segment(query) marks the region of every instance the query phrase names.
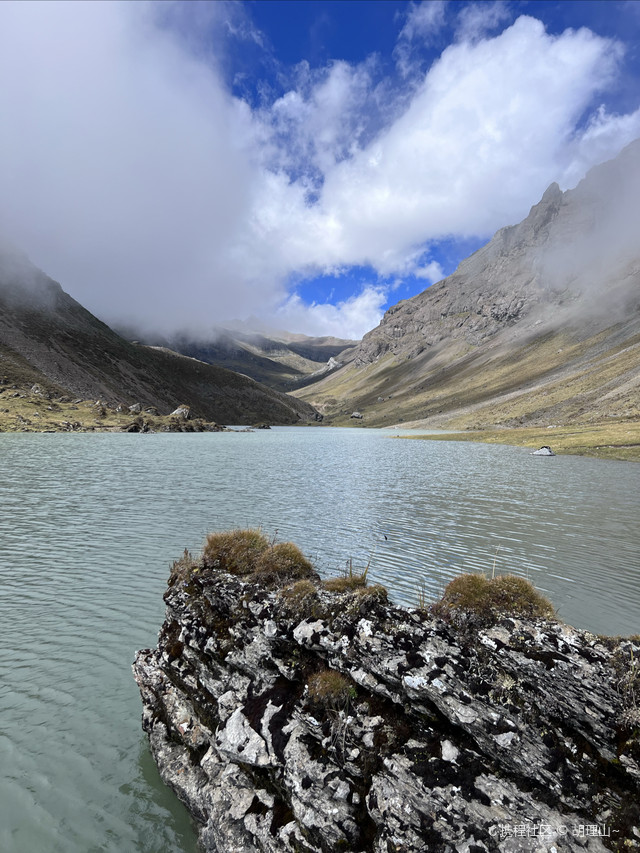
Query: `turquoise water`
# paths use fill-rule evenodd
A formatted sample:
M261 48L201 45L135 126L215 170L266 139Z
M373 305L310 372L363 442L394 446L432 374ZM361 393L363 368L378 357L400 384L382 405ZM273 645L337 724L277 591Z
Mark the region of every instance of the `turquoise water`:
M387 585L396 601L415 605L421 585L434 598L458 571L515 572L527 576L550 597L564 620L600 633L640 633L640 465L568 457L534 458L524 449L461 443L397 441L389 431L282 428L252 433L183 435L0 435L0 850L5 853L187 853L195 850L195 835L184 809L159 780L140 728L140 699L129 669L136 649L153 645L163 617L162 595L171 563L186 547L198 551L208 530L261 525L267 534L297 542L325 575L340 572L350 558L359 567L371 562L370 577Z

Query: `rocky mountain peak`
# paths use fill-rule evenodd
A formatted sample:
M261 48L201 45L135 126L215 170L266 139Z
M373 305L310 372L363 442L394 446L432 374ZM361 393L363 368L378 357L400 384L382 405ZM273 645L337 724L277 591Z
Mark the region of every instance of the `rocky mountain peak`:
M454 273L421 293L390 308L377 328L368 333L354 353L355 363L362 366L372 363L388 352L408 359L442 343L459 342L461 346L479 346L515 324L527 334L533 325L551 321L560 309L592 297L602 281L594 281L596 271L607 276L615 268L626 269L633 253L638 254L636 233L640 215L640 140L629 146L614 160L592 169L574 190L562 192L558 184L553 182L521 223L500 229L486 245L461 262ZM623 287L623 303L635 290L630 282ZM609 312L613 304L604 305Z

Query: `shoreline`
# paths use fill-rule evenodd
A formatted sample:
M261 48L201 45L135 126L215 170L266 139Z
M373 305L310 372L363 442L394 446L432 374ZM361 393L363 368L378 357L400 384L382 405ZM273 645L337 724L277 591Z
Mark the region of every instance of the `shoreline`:
M398 436L403 439L418 440L473 442L528 447L534 450L544 445L550 445L556 455L577 455L610 460L640 462L640 420L612 421L589 424L563 425L544 427L531 427L467 430L460 432L406 436Z
M223 426L197 418L176 417L174 413L163 415L152 408L135 412L100 401L57 399L48 396L5 388L6 393L0 394L0 433L53 433L204 432L226 430ZM473 442L528 447L533 450L549 444L557 455L577 455L610 460L640 462L640 419L619 419L592 423L538 427L506 427L457 431L433 433L426 430L424 435L401 435L397 438L416 440ZM345 425L341 428L368 428L364 423ZM393 428L400 430L406 429L407 425L393 424Z

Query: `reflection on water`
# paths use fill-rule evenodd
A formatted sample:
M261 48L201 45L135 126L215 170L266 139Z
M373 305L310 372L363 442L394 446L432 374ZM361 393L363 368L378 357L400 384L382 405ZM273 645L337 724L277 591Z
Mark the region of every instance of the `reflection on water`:
M564 620L602 633L638 633L640 596L640 466L567 457L534 458L524 449L470 444L392 440L384 431L285 428L246 434L161 435L0 435L0 761L0 849L5 853L138 853L195 851L195 837L184 809L160 782L140 729L140 700L129 669L135 649L154 644L163 616L162 595L171 561L187 546L197 551L209 530L260 524L268 534L297 542L325 574L336 574L351 557L358 566L371 562L370 577L387 585L395 601L415 605L422 580L433 598L458 571L515 572L527 576L552 599Z

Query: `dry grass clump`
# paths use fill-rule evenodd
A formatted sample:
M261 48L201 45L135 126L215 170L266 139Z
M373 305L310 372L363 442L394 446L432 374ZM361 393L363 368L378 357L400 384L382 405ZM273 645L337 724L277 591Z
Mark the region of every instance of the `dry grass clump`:
M356 590L356 597L360 604L360 606L378 604L386 604L388 601L388 590L383 584L375 584Z
M513 575L504 575L491 579L479 574L463 574L454 579L447 585L442 599L430 607L433 615L446 618L469 617L482 623L492 623L504 617L511 617L535 619L550 619L556 616L552 605L546 598L536 591L532 584L524 578Z
M311 579L303 579L284 587L280 592L280 600L286 613L297 620L301 620L311 617L317 617L320 612L320 601L316 586Z
M308 699L310 703L318 708L333 710L339 710L346 707L350 701L356 697L357 692L350 680L340 673L334 670L327 669L312 675L308 682Z
M368 569L361 574L353 573L352 568L349 572L339 577L329 579L323 582L323 588L329 591L341 593L354 591L362 588L366 588L367 584Z
M315 573L312 565L295 544L287 542L273 545L262 551L256 560L252 579L267 586L281 586L288 582L314 577Z
M172 586L177 583L182 582L187 582L191 579L192 575L200 569L201 564L193 558L189 551L185 548L183 555L172 564L168 585Z
M387 588L380 584L373 585L356 589L346 612L353 616L358 615L363 616L377 607L388 603L389 600Z
M238 575L247 575L253 572L261 555L269 549L269 542L259 529L239 529L220 533L213 533L208 535L203 551L203 559L205 568L212 568Z

